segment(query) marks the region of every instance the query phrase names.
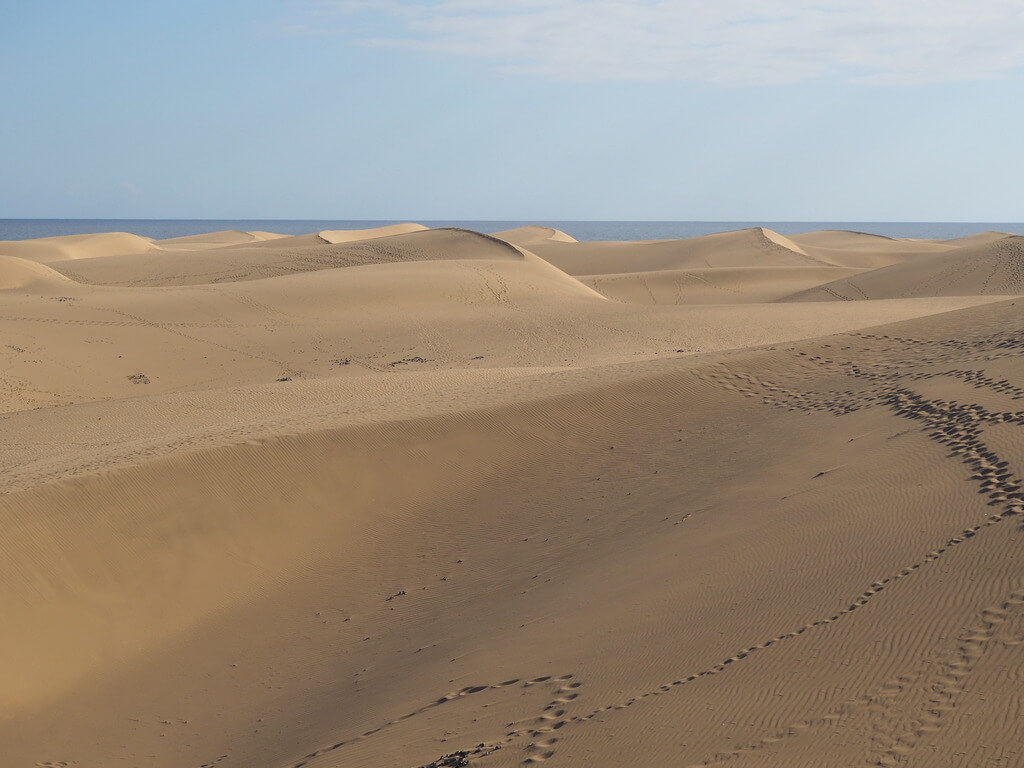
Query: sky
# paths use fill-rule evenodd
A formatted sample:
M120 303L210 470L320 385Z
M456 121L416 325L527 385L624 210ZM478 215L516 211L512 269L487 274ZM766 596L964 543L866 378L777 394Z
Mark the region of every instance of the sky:
M254 218L430 220L1024 221L1024 200L1019 181L1024 163L1024 7L1021 0L502 0L90 0L0 0L0 218Z

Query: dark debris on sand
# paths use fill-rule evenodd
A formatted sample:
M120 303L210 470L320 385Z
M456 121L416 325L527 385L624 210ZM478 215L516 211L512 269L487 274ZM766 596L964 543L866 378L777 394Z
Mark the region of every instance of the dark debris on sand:
M470 760L488 755L500 749L500 745L489 746L484 744L479 744L474 748L467 750L460 750L441 757L418 768L465 768L470 765Z

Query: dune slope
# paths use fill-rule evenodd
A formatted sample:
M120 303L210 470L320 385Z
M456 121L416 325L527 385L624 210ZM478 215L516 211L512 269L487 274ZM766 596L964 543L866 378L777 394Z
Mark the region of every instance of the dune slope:
M214 248L286 238L286 236L273 233L254 231L225 230L216 232L157 240L153 243L165 250L192 250L204 248Z
M54 237L20 241L0 241L0 255L14 256L44 264L58 264L62 262L111 256L144 253L160 249L151 239L124 232L105 233Z
M506 231L494 232L492 236L520 246L527 247L540 243L555 242L576 243L577 241L565 232L550 227L528 226Z
M45 290L57 288L71 281L49 266L37 262L33 260L11 256L0 255L0 291L23 289Z
M1015 295L1024 293L1024 237L1012 236L978 244L972 241L954 249L918 258L860 274L844 277L790 296L787 300L804 301L822 301L907 298L928 296Z
M830 265L811 256L795 243L764 227L686 239L629 243L624 242L570 243L551 239L529 242L530 250L572 275L590 275L692 268Z
M368 768L696 766L1015 765L1024 735L1018 670L1024 665L1024 489L1024 299L975 294L775 302L837 274L863 282L876 271L813 262L735 265L752 243L806 257L757 230L708 242L666 244L645 266L700 252L710 265L614 271L650 244L597 249L608 272L568 274L566 261L533 252L576 245L543 237L516 243L459 230L430 230L336 244L258 248L213 244L236 236L197 236L191 248L42 265L11 256L0 259L0 390L4 484L0 489L1 737L5 764L70 767ZM1009 270L1011 238L908 255L905 269L978 250Z
M319 235L285 237L212 249L176 250L172 253L120 254L72 264L59 264L54 267L80 283L130 287L149 287L234 282L267 278L317 270L398 262L469 259L521 259L522 255L515 247L489 236L467 231L450 229L417 231L389 236L342 239L337 242L329 242Z

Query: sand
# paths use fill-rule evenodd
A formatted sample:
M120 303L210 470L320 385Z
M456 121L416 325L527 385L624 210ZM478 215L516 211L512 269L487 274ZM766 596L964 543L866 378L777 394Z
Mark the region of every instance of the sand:
M123 233L0 243L0 457L4 470L0 496L0 740L5 766L252 768L595 766L1017 766L1024 757L1024 497L1020 477L1024 448L1024 238L994 232L954 241L894 240L860 233L822 232L786 237L762 228L678 241L585 244L542 226L493 234L405 225L375 231L310 233L218 232L158 241Z

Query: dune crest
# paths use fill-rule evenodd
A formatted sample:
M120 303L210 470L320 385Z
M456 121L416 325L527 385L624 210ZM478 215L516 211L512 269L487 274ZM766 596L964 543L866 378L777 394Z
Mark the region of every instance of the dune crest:
M69 260L88 259L109 256L139 254L160 249L151 239L124 232L105 233L54 237L19 241L0 241L0 254L14 256L45 264Z
M165 250L188 250L208 248L213 248L279 239L287 236L270 232L256 231L226 230L167 239L155 240L154 243Z
M965 239L963 246L917 257L882 268L843 278L787 297L790 301L823 301L908 298L917 297L989 295L1016 295L1024 293L1024 237L1011 236L1000 238Z
M762 227L758 229L766 239L770 242L804 256L808 256L807 252L793 241L767 228Z
M958 248L956 241L931 241L893 238L867 233L842 230L827 230L789 236L789 240L802 248L810 255L820 260L840 267L874 269L900 263L925 255L948 251Z
M319 232L318 235L327 242L333 244L358 241L429 230L425 226L414 223L404 223L361 230L327 230Z
M527 247L534 244L546 242L559 242L574 243L578 241L566 233L550 227L534 226L528 226L515 229L495 232L493 236L516 245Z
M12 256L0 255L0 290L4 291L28 288L39 290L67 284L71 282L68 278L46 265L24 258Z
M979 245L990 243L1012 237L1016 237L1020 236L1012 233L995 231L987 231L976 234L949 240L926 240L925 242L958 246Z
M148 287L203 284L257 280L304 272L350 267L426 261L477 260L483 259L520 260L524 257L519 249L503 241L479 233L456 229L423 230L400 234L355 240L333 244L324 242L318 235L296 236L242 245L175 251L172 259L162 252L124 257L114 256L55 266L76 281L89 284L131 287Z
M643 272L585 276L580 280L607 297L630 303L690 305L719 304L754 304L774 301L788 297L796 290L805 290L843 278L861 274L862 270L821 265L801 267L774 266L661 270Z
M600 275L685 269L783 266L831 266L830 262L809 255L799 246L778 234L761 227L687 239L638 242L565 242L538 239L528 244L529 250L572 275Z

